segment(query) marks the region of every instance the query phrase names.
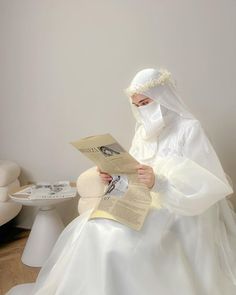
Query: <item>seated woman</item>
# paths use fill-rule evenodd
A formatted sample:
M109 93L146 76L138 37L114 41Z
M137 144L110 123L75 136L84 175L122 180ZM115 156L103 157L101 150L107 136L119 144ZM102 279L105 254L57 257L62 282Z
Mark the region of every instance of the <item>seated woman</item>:
M141 231L136 231L118 222L106 219L98 219L88 220L92 210L88 210L69 224L61 234L49 258L41 270L31 293L35 295L157 295L174 295L178 292L182 295L231 295L236 294L236 216L226 196L232 194L232 189L228 182L219 160L200 123L188 110L178 95L169 71L160 69L144 69L136 74L127 91L133 112L137 122L130 152L141 164L136 168L140 182L144 183L161 200L161 208L151 207ZM111 176L99 171L104 182L111 180Z

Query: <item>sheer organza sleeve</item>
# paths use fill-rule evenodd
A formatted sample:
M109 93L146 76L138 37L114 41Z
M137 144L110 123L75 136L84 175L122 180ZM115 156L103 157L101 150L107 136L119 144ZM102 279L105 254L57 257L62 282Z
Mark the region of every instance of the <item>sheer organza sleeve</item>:
M223 170L214 150L201 127L199 122L187 129L185 135L185 142L181 156L176 156L160 157L153 166L156 178L155 184L152 190L158 193L160 199L164 207L179 214L192 216L201 214L202 213L215 203L233 192L231 187L227 181Z

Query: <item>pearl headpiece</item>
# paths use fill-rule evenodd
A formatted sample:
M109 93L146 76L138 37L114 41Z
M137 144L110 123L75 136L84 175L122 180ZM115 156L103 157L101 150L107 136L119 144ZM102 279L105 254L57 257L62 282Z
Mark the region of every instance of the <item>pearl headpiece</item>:
M133 84L125 90L126 95L130 96L129 97L136 93L141 93L149 89L159 85L163 85L169 83L171 83L175 88L176 84L172 79L171 74L168 70L162 68L157 72L159 73L159 77L157 78L152 78L148 81L142 84L136 83Z

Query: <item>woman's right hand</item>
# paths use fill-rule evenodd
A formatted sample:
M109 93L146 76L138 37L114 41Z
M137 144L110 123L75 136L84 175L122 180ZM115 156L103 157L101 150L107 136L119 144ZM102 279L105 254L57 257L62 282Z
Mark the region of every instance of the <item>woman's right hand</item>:
M97 166L97 172L98 170L101 179L104 184L108 184L112 179L112 176L105 172L102 172Z

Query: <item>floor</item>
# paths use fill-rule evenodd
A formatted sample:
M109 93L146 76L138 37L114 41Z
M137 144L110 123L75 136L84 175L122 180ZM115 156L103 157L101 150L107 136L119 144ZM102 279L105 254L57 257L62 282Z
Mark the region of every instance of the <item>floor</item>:
M30 230L19 229L15 228L11 223L6 226L1 226L0 237L0 295L4 295L10 288L18 284L34 282L37 276L40 269L39 267L31 267L24 265L21 261L21 256L29 234Z

